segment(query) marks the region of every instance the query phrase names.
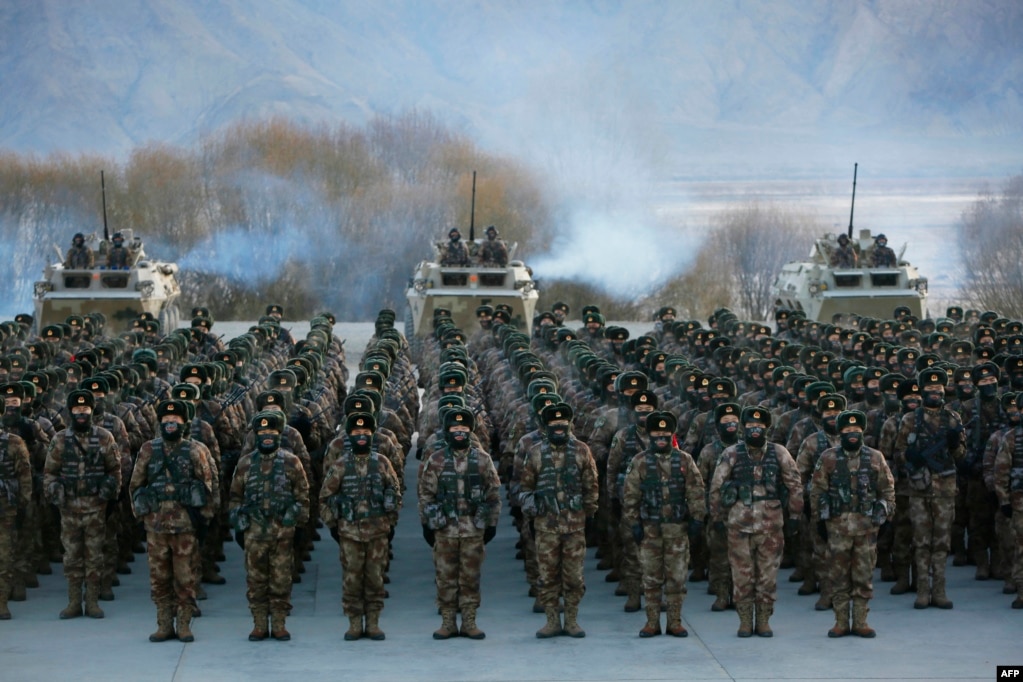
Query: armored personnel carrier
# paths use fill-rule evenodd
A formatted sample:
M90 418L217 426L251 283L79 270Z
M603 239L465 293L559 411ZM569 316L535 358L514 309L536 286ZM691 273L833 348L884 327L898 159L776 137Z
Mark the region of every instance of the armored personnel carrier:
M148 258L141 239L133 234L133 230L127 229L120 232L129 253L128 264L121 267L107 267L107 254L113 243L104 239L97 245L94 269L65 268L63 255L57 247L59 261L45 266L42 279L34 284L35 323L40 329L48 324L62 323L69 315L84 315L91 312L100 312L106 317L110 329L117 331L127 329L131 321L144 312L149 312L160 321L163 329L168 330L178 327L180 315L177 302L181 292L175 276L178 271L177 264ZM92 242L97 241L93 235L89 237Z
M895 307L905 306L918 318L925 318L928 282L911 264L903 259L906 244L898 251L896 265L888 267L869 267L874 241L869 230L860 230L858 239L853 241L853 247L858 253L860 267L846 268L832 266L832 255L839 246L835 234L828 234L816 239L807 260L788 262L775 279L771 291L774 308L805 312L807 319L831 323L835 315L852 313L882 319L891 318Z
M528 267L520 260L515 259L516 243L509 244L509 259L506 267L460 266L444 266L440 264L444 243L434 244L434 259L419 263L410 279L406 294L408 304L406 316L406 337L431 335L434 310L441 308L448 309L455 324L470 333L476 329L475 309L481 305L508 304L512 310L512 324L529 334L539 294L537 286ZM466 244L473 262L481 240L468 240Z

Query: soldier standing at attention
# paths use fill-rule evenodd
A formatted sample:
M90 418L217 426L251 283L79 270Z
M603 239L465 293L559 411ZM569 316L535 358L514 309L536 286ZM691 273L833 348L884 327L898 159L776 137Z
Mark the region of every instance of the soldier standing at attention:
M469 254L465 243L461 241L460 231L456 228L452 228L449 232L449 241L446 245L441 242L441 255L440 264L445 267L454 266L468 267L471 263Z
M876 268L893 267L897 267L897 257L893 250L887 246L888 241L885 234L878 234L875 238L875 244L872 256L872 266Z
M769 624L776 599L778 570L780 566L784 542L783 523L798 525L803 506L802 490L796 465L789 451L778 443L767 443L766 434L771 425L771 413L763 407L750 406L743 409L739 419L743 427L743 439L723 452L715 470L710 489L710 516L713 522L723 521L727 526L729 559L733 581L733 597L740 620L739 637L752 637L755 605L756 633L762 637L774 636ZM787 503L789 511L789 521L783 521L783 506Z
M1010 426L996 453L993 468L994 488L1000 508L1000 512L1011 524L1013 544L1001 549L1012 558L1011 579L1016 589L1016 598L1011 604L1012 609L1023 609L1023 428L1016 418L1014 425L1010 421ZM1016 403L1020 400L1017 394Z
M419 513L425 539L432 548L436 574L437 601L443 620L441 627L433 633L434 639L444 640L459 634L472 639L484 639L485 633L476 626L476 612L480 602L480 586L481 568L485 555L484 547L496 534L501 509L500 484L496 469L488 453L471 445L471 433L476 426L472 411L462 407L448 409L444 417L444 433L446 447L437 450L423 463L418 476ZM461 631L455 626L456 610L461 612Z
M904 415L900 421L894 447L894 462L901 477L906 476L909 482L908 497L915 552L917 595L913 608L923 609L929 606L950 610L954 603L946 597L946 560L951 546L951 526L954 514L956 490L956 463L965 457L965 445L961 420L957 413L944 406L944 392L948 376L942 369L927 369L919 374L917 382L922 394L922 406Z
M365 636L372 640L384 640L386 635L379 627L379 617L383 607L384 593L384 572L387 564L389 535L396 524L401 501L400 483L389 461L371 448L376 425L374 417L367 413L352 413L346 419L345 428L352 452L344 451L325 473L319 500L321 518L339 544L343 572L342 607L351 625L344 635L345 641L355 641Z
M479 256L480 265L484 267L498 267L502 268L507 266L509 254L507 245L504 240L498 238L498 232L495 226L491 225L485 231L486 239L480 246Z
M831 257L831 266L839 268L853 268L857 267L858 261L858 257L847 235L841 234L838 238L838 242L839 246L834 251Z
M73 237L71 248L67 251L64 266L69 269L92 269L95 265L95 255L91 248L85 245L85 236L81 233L76 233Z
M185 643L194 640L190 627L196 604L196 593L199 577L193 561L198 535L216 512L213 474L210 468L211 457L201 441L184 438L189 429L188 419L189 407L181 400L166 400L157 405L160 436L142 445L131 479L129 490L135 514L145 525L152 600L157 608L157 630L148 638L153 642L162 642L176 637Z
M540 415L547 437L531 447L525 457L520 480L522 512L533 525L539 571L539 601L543 605L547 620L546 625L535 633L538 638L548 638L563 634L577 638L585 637L585 632L577 623L579 605L585 591L583 568L585 556L585 520L596 513L599 491L596 466L589 448L571 434L572 408L563 402L545 407ZM563 594L565 619L563 630L559 613L559 594Z
M867 623L867 603L873 596L872 575L877 553L877 539L879 528L894 512L895 498L893 477L882 453L863 444L863 431L867 417L860 411L844 411L837 418L840 446L824 450L813 472L810 495L812 518L817 519L816 529L819 536L828 544L831 563L829 580L836 623L828 633L829 637L842 637L850 632L849 605L852 600L852 633L870 639L877 634Z
M61 620L82 616L82 588L85 583L85 614L93 618L104 618L104 613L98 604L101 576L104 564L103 550L105 541L106 511L108 505L116 502L121 486L120 450L111 433L91 423L95 397L89 390L74 390L68 396L67 402L72 426L56 434L50 442L44 467L44 490L47 501L58 507L61 517L61 542L64 548L64 572L68 582L68 605L60 614Z
M285 627L285 619L291 608L294 533L307 522L309 513L309 485L307 476L297 455L280 448L285 422L282 412L262 411L255 415L251 423L256 435L256 450L243 456L235 471L230 490L229 516L236 533L236 538L244 550L247 582L247 598L255 625L249 636L250 642L267 639L267 616L271 622L269 636L279 641L290 641L290 634Z
M698 538L703 531L703 518L705 514L705 489L702 477L690 454L672 446L672 438L678 422L671 412L653 412L647 416L646 425L650 440L648 448L633 458L626 475L624 487L623 517L632 527L633 536L638 544L646 604L647 623L640 631L641 638L660 635L660 598L663 587L667 603L666 633L676 637L685 637L689 635L681 620L681 611L686 592L690 536Z
M15 551L19 546L18 534L28 531L24 523L32 501L32 469L28 449L20 436L5 430L0 433L0 620L12 619L8 604L16 562ZM23 388L17 384L6 384L0 390L0 395L20 396Z
M124 245L124 239L122 233L116 232L112 238L112 247L107 254L107 267L113 269L124 269L128 267L132 264L133 256L130 249Z

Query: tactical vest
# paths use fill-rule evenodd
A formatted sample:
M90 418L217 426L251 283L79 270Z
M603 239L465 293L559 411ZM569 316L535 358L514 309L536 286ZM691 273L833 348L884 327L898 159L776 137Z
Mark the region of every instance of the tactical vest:
M659 457L648 449L645 456L646 462L646 475L641 485L642 497L640 508L640 518L654 522L673 523L682 523L688 519L689 513L686 495L686 479L682 467L682 453L678 448L672 449L668 480L662 482L660 474ZM662 511L665 505L665 488L667 488L667 504L670 508L670 515L666 518L662 518Z
M955 473L955 464L952 456L945 445L947 439L946 435L951 426L951 418L949 410L945 409L940 410L941 426L933 431L926 423L924 419L924 408L920 407L915 409L914 440L907 449L913 448L918 452L934 453L933 461L941 469L936 471L932 469L933 473L943 475ZM911 472L918 471L915 467L907 461L907 466ZM918 468L932 468L925 464Z
M379 455L371 452L367 461L367 472L365 476L358 476L356 465L356 455L345 456L345 465L339 490L332 498L336 516L349 522L380 517L394 509L393 489L385 488L383 478L379 470ZM362 504L365 503L365 510L361 511Z
M1010 475L1010 491L1015 492L1023 492L1023 425L1015 426L1014 437L1014 448L1011 462Z
M877 472L871 465L871 453L862 446L859 451L859 466L856 477L856 491L853 493L848 456L840 447L836 459L836 466L829 482L828 496L832 518L844 513L856 513L869 516L874 512L874 504L877 499L877 487L878 479Z
M436 502L441 505L442 514L449 519L456 521L459 516L459 503L460 499L465 501L467 509L466 516L475 517L480 506L485 503L485 496L482 483L482 477L477 449L471 447L468 455L465 476L459 476L455 469L455 458L450 448L445 448L444 461L444 466L438 478L438 487L436 495ZM458 491L458 481L463 479L463 492L460 498Z
M148 487L157 502L174 501L186 507L204 507L207 502L206 488L203 482L196 479L191 456L191 441L183 440L167 455L163 438L156 438L151 442L152 454L147 469Z
M534 493L539 514L559 514L562 509L558 501L558 494L562 492L566 510L579 511L583 509L581 477L576 456L576 443L570 439L565 448L564 464L559 468L554 465L550 442L545 439L541 442L541 464Z
M14 458L9 453L10 434L6 432L0 432L0 509L17 507L20 488L20 484L15 466Z
M735 488L735 498L750 507L755 501L776 500L782 501L789 494L781 478L781 469L777 458L775 443L769 442L765 445L763 458L759 463L755 463L750 456L745 442L741 441L737 444L737 458L732 471L732 478ZM765 492L763 496L754 493L757 486L762 486ZM759 467L760 475L755 474Z
M297 514L297 503L288 480L283 456L275 456L269 474L262 474L262 464L264 455L257 450L253 453L245 484L244 506L251 519L256 521L266 528L274 518L280 517L285 526L294 526Z
M64 445L61 474L66 494L72 497L87 497L100 495L102 485L106 477L105 464L101 451L97 427L92 426L89 431L87 448L82 448L69 427L65 432Z
M646 446L641 442L638 431L638 425L631 425L625 428L625 444L623 448L623 456L616 477L616 488L618 499L623 501L624 497L624 486L625 480L629 467L635 456L646 449Z

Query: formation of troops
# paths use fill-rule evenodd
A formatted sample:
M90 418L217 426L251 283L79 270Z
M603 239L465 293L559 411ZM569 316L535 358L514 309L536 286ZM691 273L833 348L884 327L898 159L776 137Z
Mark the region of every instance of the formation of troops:
M587 547L592 547L628 612L646 611L639 637L688 636L681 614L689 583L707 582L715 611L736 610L740 637L770 637L780 567L791 567L801 595L819 595L815 607L836 614L828 636L876 636L867 619L875 569L894 594L915 595L914 608L952 609L945 566L974 564L977 580L999 580L1014 609L1023 609L1023 440L1018 398L1023 395L1023 323L990 313L950 307L943 318L919 320L900 308L888 320L848 317L833 326L779 309L773 329L719 309L707 321L677 320L670 305L659 309L649 332L633 338L624 327L608 326L596 305L583 309L580 329L567 328L568 306L560 303L536 316L531 335L513 327L508 307L480 305L476 330L459 330L443 308L434 314L431 334L407 340L395 327L394 311L383 309L352 378L330 312L313 317L306 338L297 340L280 324L284 309L274 303L249 331L224 343L207 308L195 308L189 328L162 330L157 320L141 315L127 331L111 330L101 314L72 317L34 332L31 315L0 323L0 387L5 407L0 435L0 620L11 619L9 601L23 602L54 562L62 562L69 599L59 618L100 617L137 553L146 552L157 625L150 641L191 640L207 584L220 584L225 542L234 540L244 551L247 599L254 623L249 640L287 640L292 590L322 529L339 545L346 640L380 640L395 527L406 500L406 456L414 456L416 509L424 540L432 549L439 623L434 639L480 638L481 568L504 513L511 513L534 611L545 616L536 637L586 637L580 618Z

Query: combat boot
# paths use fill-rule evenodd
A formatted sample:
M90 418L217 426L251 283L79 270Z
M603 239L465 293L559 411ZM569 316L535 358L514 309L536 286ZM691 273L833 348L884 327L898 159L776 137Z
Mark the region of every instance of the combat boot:
M947 610L953 608L953 602L946 597L944 576L942 575L939 581L936 576L931 592L930 601L930 605L934 607Z
M59 613L59 619L71 619L82 615L82 580L68 580L68 604L66 608Z
M802 585L797 589L797 594L801 596L807 596L818 592L819 588L817 582L815 572L812 568L808 568L803 571L804 580Z
M563 634L573 638L582 638L586 636L585 630L580 627L577 621L579 605L577 604L570 605L566 603L564 611L564 625Z
M623 608L625 612L629 613L638 612L641 607L641 599L639 582L634 580L629 580L626 587L627 593L627 600Z
M895 582L897 577L896 572L892 563L889 559L881 562L881 571L880 578L882 582Z
M269 633L267 624L268 612L266 608L254 608L251 610L254 626L248 637L249 641L263 641L269 637Z
M157 606L157 630L149 636L149 641L156 643L167 641L176 638L173 620L173 608L169 605Z
M535 633L537 638L543 639L558 636L562 633L562 626L559 612L557 607L547 607L545 610L547 621L545 625Z
M201 582L216 585L222 585L226 583L226 579L218 573L213 565L208 565L204 567L201 579Z
M34 570L24 574L23 577L25 587L34 589L39 587L40 585L38 578Z
M917 583L916 598L914 602L914 609L926 609L930 604L930 587L926 576L918 576Z
M773 612L773 604L769 603L760 603L756 605L756 622L755 631L758 636L768 638L773 637L773 631L769 624L769 620Z
M826 611L831 609L833 600L832 601L831 595L825 592L822 585L821 593L813 608L817 611Z
M752 602L740 602L736 604L736 609L740 619L740 624L736 635L741 638L747 638L752 636L753 632L753 622L754 606Z
M19 572L15 572L10 590L9 601L20 602L27 600L26 585L23 577Z
M1011 604L1011 609L1023 609L1023 584L1017 585L1017 597Z
M828 638L840 638L848 635L850 631L849 620L849 604L848 600L841 600L835 599L833 602L833 608L835 615L835 624L828 632Z
M476 620L476 616L477 610L475 606L466 606L461 609L462 622L459 634L464 637L475 640L481 640L486 637L485 633L477 627Z
M668 600L667 609L666 633L675 637L688 637L688 631L682 624L681 618L682 600L678 599Z
M380 641L385 639L385 633L380 629L379 622L380 610L370 611L366 613L366 618L365 635L370 639L376 641Z
M987 552L986 550L977 554L976 561L975 580L980 581L986 581L990 579L991 575L990 564Z
M348 615L350 625L348 630L344 633L343 638L346 641L356 641L362 638L364 633L363 626L363 617L360 613L359 615Z
M910 590L910 571L909 566L895 566L895 583L890 589L890 594L895 595L907 594Z
M459 633L456 623L456 611L453 609L441 609L442 623L440 627L433 634L433 639L438 640L445 640L455 636Z
M715 591L716 598L710 609L715 612L720 612L728 609L729 603L729 591L725 588L718 587Z
M801 566L797 566L790 575L787 582L793 583L802 582L805 578L804 572Z
M867 622L867 614L869 610L866 599L854 599L852 613L852 633L864 638L874 638L877 632L869 626Z
M194 636L190 628L191 623L193 616L193 609L189 606L185 606L178 610L176 622L176 628L178 639L182 642L194 642Z
M274 611L270 613L271 631L270 637L278 641L288 641L292 638L285 626L286 615L284 611Z
M647 619L646 623L639 633L640 638L650 638L661 634L660 621L660 607L655 602L652 606L649 600L647 601L646 612Z
M0 620L10 620L12 616L8 606L8 602L9 588L7 582L0 577Z
M104 618L105 614L99 605L98 601L100 590L99 581L88 581L86 584L84 610L86 615L91 618L100 619Z
M41 555L37 557L34 565L34 569L37 574L44 575L51 575L53 572L52 568L46 556Z
M115 598L112 587L112 576L106 576L100 579L99 601L113 601Z

